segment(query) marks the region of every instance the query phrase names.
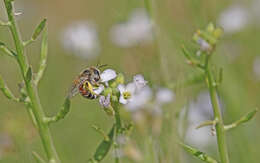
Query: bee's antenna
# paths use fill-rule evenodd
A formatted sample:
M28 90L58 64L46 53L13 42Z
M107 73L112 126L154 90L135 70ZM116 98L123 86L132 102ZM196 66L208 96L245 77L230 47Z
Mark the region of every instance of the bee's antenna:
M108 66L108 64L100 64L102 65L97 65L98 68L100 68Z

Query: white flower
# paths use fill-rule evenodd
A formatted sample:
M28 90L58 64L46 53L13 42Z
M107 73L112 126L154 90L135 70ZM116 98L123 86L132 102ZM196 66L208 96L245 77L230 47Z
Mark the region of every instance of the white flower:
M247 9L241 6L235 5L237 6L232 6L224 11L223 12L220 16L218 21L221 27L222 26L224 28L224 32L227 33L233 33L237 32L241 30L249 24L250 15Z
M98 95L102 93L104 89L104 85L100 84L100 86L98 87L93 89L93 92Z
M92 23L86 22L78 22L71 25L70 25L64 30L61 37L64 48L72 53L77 56L80 57L87 59L95 58L98 54L100 50L98 35L95 27Z
M162 104L166 104L172 102L174 100L175 94L170 90L166 88L161 88L157 91L156 96L156 103L160 105Z
M129 102L127 103L126 108L129 111L137 111L137 110L142 108L151 100L152 96L152 91L148 86L144 86L142 90L140 90L134 94Z
M101 82L107 82L116 78L117 76L116 71L115 71L111 69L106 69L106 70L102 72L100 76L101 78Z
M250 12L251 10L253 17L254 15L255 22L259 24L260 23L259 19L260 15L260 0L253 0L252 2Z
M0 160L1 160L3 155L7 153L6 152L10 151L11 148L12 150L13 146L13 141L9 135L5 133L0 133Z
M202 91L198 96L196 101L192 101L189 106L188 113L188 126L185 139L187 143L192 145L197 146L203 149L204 147L204 149L210 144L214 144L215 139L212 135L212 131L211 130L212 126L209 126L198 129L195 128L203 122L204 122L208 120L213 120L214 118L214 114L212 108L210 97L209 93Z
M111 30L111 38L114 43L122 47L130 47L135 46L143 42L147 42L152 40L153 36L152 35L152 24L147 14L144 9L135 9L127 22L113 26Z
M123 104L127 104L132 98L135 92L136 88L135 84L134 83L130 83L126 85L126 86L122 84L120 84L118 85L118 89L120 93L120 95L119 102Z
M137 91L139 91L146 86L147 82L148 81L144 80L144 77L142 75L138 74L139 75L135 75L133 78L133 82L135 83Z
M255 76L257 80L260 80L260 56L259 56L255 58L253 65L253 71Z
M111 103L110 100L111 95L109 93L106 97L104 96L100 96L99 101L100 105L104 108L109 108Z

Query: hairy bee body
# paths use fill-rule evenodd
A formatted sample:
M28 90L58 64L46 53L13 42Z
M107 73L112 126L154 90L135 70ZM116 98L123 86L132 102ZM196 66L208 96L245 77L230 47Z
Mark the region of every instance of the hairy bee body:
M85 81L83 84L79 85L79 93L84 97L90 99L96 99L98 97L93 91L92 85L91 85L89 81Z
M93 88L93 86L99 86L100 78L100 71L98 68L94 67L90 67L81 72L80 74L74 81L71 89L68 95L69 98L71 98L77 94L79 93L84 97L90 99L94 99L98 97L98 95L94 93Z

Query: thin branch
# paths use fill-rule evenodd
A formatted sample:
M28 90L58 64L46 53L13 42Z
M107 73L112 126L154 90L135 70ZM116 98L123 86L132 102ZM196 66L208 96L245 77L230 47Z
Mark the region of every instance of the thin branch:
M19 102L19 99L15 97L11 91L6 85L4 81L1 76L0 74L0 89L7 98L16 102Z
M10 22L6 22L2 20L0 20L0 26L10 26Z
M215 159L207 155L206 153L202 152L195 148L187 145L183 143L179 142L179 145L181 145L185 151L189 152L191 154L197 158L207 163L218 163Z
M68 98L66 98L64 103L61 109L55 116L51 117L46 117L44 121L46 121L44 122L48 124L52 123L57 122L62 119L64 119L67 114L69 113L70 109L70 99Z
M40 64L39 69L35 77L35 80L34 81L37 86L39 82L42 77L47 66L47 62L48 46L48 42L47 31L44 31L42 41L41 49L41 53Z
M238 126L251 120L256 114L259 109L257 108L252 111L243 116L238 120L232 123L233 124L225 125L224 128L225 130L229 130Z
M5 43L0 42L0 50L2 51L7 55L11 57L15 57L18 55L4 44Z

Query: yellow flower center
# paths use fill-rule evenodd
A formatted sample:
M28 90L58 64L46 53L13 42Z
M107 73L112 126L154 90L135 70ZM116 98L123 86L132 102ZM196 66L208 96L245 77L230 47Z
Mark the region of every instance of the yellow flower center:
M123 95L124 99L128 99L131 98L131 93L129 92L124 92Z

